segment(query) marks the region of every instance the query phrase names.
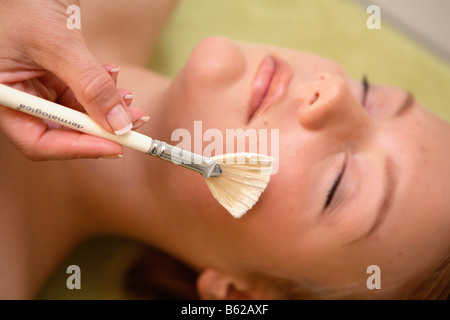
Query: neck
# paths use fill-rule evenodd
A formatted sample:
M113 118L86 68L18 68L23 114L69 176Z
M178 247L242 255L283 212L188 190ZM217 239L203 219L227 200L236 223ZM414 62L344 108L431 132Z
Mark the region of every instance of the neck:
M49 162L36 163L27 160L15 149L3 139L0 139L0 148L5 156L1 158L0 173L3 182L0 186L0 203L2 210L0 217L0 252L2 281L0 285L0 297L18 299L31 298L35 295L51 273L61 261L84 237L79 226L82 218L74 204L78 202L67 183L67 163Z
M83 229L89 230L89 234L112 234L135 239L168 252L184 260L191 258L190 245L193 234L200 236L200 231L206 229L200 226L203 219L199 219L199 213L196 209L199 203L204 203L204 199L195 198L195 194L201 189L207 188L203 178L200 174L160 159L129 149L124 149L124 158L117 160L106 160L88 164L89 170L81 168L81 172L75 174L77 180L82 171L95 172L95 179L79 189L83 190L84 205L89 207L82 210L90 213L83 216ZM128 69L122 66L120 79L127 85L118 85L130 89L134 94L133 106L148 106L146 111L150 116L149 122L138 131L155 139L171 143L171 134L167 124L169 115L165 115L164 96L170 81L157 75L136 69ZM209 190L201 190L204 195Z
M0 274L4 275L0 288L0 297L9 298L31 298L35 295L62 260L79 244L90 237L106 233L141 238L150 244L158 244L160 239L149 235L162 226L158 219L156 208L161 207L166 200L158 186L154 172L158 172L163 161L151 158L134 150L124 150L124 158L117 160L96 160L52 161L39 163L27 161L6 139L0 137L0 148L2 155L0 169L2 180L6 182L0 185L0 203L4 214L0 216L0 256L3 260L0 269ZM135 93L135 105L140 106L150 106L148 113L155 119L159 118L159 100L168 83L166 79L150 73L132 69L128 72L124 72L122 79L126 79L128 88ZM150 121L148 131L139 130L153 137L159 137L158 126Z
M97 189L88 192L98 200L87 201L96 204L95 210L91 210L95 218L87 217L85 221L91 221L88 228L94 228L91 233L95 234L104 233L114 234L138 240L163 250L183 260L199 261L191 251L201 252L202 241L198 240L210 225L198 210L200 203L213 207L217 205L211 195L205 202L204 195L210 195L203 177L199 174L190 170L133 150L125 150L124 158L113 161L103 161L101 166L95 169L96 174L103 180ZM135 93L133 105L140 106L148 106L147 112L151 117L149 122L138 131L153 138L170 143L171 135L169 127L170 115L165 114L164 101L164 93L170 83L159 76L137 70L126 70L122 67L121 78L126 85L122 85ZM196 249L191 247L195 241Z

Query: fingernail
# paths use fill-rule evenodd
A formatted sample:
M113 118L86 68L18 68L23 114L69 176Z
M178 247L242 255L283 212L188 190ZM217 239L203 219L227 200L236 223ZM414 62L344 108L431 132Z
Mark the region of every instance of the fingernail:
M122 105L120 104L119 104L114 107L111 110L107 116L107 119L113 130L116 135L121 135L126 133L131 130L132 126L132 124L129 116Z
M146 115L141 117L133 123L133 129L136 129L140 127L145 124L145 123L149 121L150 117L151 116Z
M110 69L110 73L114 73L119 72L120 68L120 66L117 66L117 67Z
M140 116L139 120L145 122L149 121L150 117L151 116L146 115L141 117Z
M119 159L123 157L123 155L121 154L114 154L116 155L111 155L101 156L102 159Z

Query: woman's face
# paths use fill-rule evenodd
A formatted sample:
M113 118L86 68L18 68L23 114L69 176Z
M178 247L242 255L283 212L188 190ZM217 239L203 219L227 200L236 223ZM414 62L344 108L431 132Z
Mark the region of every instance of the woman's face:
M172 83L165 100L168 135L178 128L186 128L194 135L194 121L201 121L201 130L218 129L223 133L224 149L234 142L226 137L226 129L256 130L267 134L259 137L258 146L276 158L275 173L258 203L240 219L234 219L212 199L202 179L192 180L192 174L177 171L172 183L191 182L182 189L173 185L174 196L196 209L196 233L213 252L210 259L198 256L199 264L215 263L221 267L245 272L256 268L261 271L286 277L299 278L323 285L340 286L351 283L365 290L369 266L378 265L381 272L381 287L385 289L427 266L448 248L450 198L447 194L450 180L449 151L449 125L422 108L406 91L390 86L370 85L366 91L364 82L352 80L339 65L325 58L303 52L254 44L242 44L218 37L204 39L196 48L187 63ZM203 141L203 151L212 142Z

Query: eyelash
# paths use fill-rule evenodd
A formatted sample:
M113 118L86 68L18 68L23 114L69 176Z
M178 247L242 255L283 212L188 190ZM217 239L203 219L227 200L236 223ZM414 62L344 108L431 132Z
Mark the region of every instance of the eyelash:
M366 100L368 92L370 87L370 83L368 81L367 75L364 75L362 81L361 80L363 87L363 92L362 105L365 106L366 104Z
M332 201L342 179L345 169L345 163L339 174L334 181L332 185L332 186L328 192L327 197L325 203L324 209L327 209ZM369 84L367 75L364 75L361 81L363 87L363 91L362 104L364 107L366 104L367 95L370 87L370 82Z
M345 162L339 174L332 184L332 186L328 192L325 204L324 209L328 208L338 188L344 174L346 166L346 162Z

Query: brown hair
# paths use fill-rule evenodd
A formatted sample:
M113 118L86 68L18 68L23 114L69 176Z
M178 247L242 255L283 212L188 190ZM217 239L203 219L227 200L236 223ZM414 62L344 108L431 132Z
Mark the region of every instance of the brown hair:
M262 280L268 299L276 295L277 299L290 300L297 300L374 299L419 300L449 300L450 294L450 256L448 256L437 265L410 280L393 293L383 294L386 290L375 296L370 290L361 291L329 289L305 282L295 282L289 279L282 279L267 275L254 275ZM124 280L125 289L135 298L150 299L166 299L195 300L199 299L196 287L196 281L198 274L191 268L174 258L161 251L148 247L141 256L129 269Z
M196 285L197 273L191 268L169 255L163 252L153 248L147 247L127 271L123 280L124 289L135 299L170 300L195 300L199 299L196 289Z
M413 300L449 300L450 296L450 256L446 256L438 265L434 265L427 270L405 282L398 287L391 290L379 290L375 291L367 290L355 289L351 287L347 288L325 288L317 285L302 281L296 282L292 280L282 279L275 279L269 280L271 276L266 276L266 286L268 291L270 290L278 292L284 299L293 300L347 300L354 299L358 300L369 299ZM271 286L275 287L269 288Z
M416 300L450 300L450 256L448 256L436 267L432 268L427 272L411 280L404 288L404 292L403 299Z

